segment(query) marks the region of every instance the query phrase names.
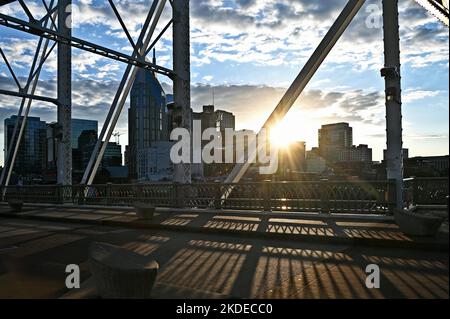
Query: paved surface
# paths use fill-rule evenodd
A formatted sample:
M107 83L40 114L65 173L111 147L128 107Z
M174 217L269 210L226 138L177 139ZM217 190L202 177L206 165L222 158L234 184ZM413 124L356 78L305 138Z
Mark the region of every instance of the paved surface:
M87 263L87 247L93 241L107 242L131 249L141 254L153 256L161 266L154 292L155 298L386 298L449 298L449 273L448 252L413 249L370 247L336 244L332 241L323 240L319 243L237 236L232 235L149 229L129 229L122 227L99 226L91 223L80 223L78 215L86 216L86 220L98 219L98 215L81 210L39 209L40 214L58 214L74 219L70 223L0 217L0 298L58 298L69 293L65 286L65 267L69 264L78 264L81 268L84 289L70 293L69 297L95 298L96 294L90 283L90 275ZM381 290L368 290L365 285L366 276L365 271L366 265L375 263L381 267ZM193 221L191 216L170 216L168 223L182 224ZM327 235L322 224L311 226L297 226ZM135 218L127 213L115 212L117 219ZM387 237L392 231L391 227L381 227ZM218 225L236 222L219 220ZM113 218L108 210L103 218ZM249 220L247 224L252 225L253 221Z
M0 205L0 216L17 217L36 220L78 223L96 225L117 226L129 228L196 232L212 234L230 234L238 236L302 241L323 243L324 242L349 245L406 248L413 248L448 251L449 243L448 223L444 225L440 233L434 238L412 237L402 233L391 217L376 215L371 216L363 215L342 215L296 214L282 213L262 214L258 212L210 212L190 210L181 212L168 210L158 214L150 221L144 221L138 220L133 210L118 210L93 208L89 209L81 209L70 207L38 207L26 206L21 214L11 214L10 208L6 205Z

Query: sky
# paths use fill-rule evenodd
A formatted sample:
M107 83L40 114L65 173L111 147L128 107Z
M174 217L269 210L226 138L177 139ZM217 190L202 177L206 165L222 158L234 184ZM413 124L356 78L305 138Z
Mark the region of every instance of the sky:
M236 116L237 129L259 130L345 5L345 0L314 1L310 0L192 0L191 5L191 48L192 106L195 111L200 111L203 105L212 103L214 86L214 100L217 108L233 112ZM384 81L379 72L384 65L382 24L380 20L381 0L369 0L360 11L282 123L287 138L307 142L308 149L318 146L318 130L323 123L348 122L354 128L354 144L368 144L373 150L374 160L381 160L386 143L386 131L384 97ZM404 146L410 149L410 156L449 155L449 29L412 0L400 0L400 19L403 101ZM73 48L73 116L77 118L96 119L102 126L124 70L125 64ZM131 55L131 47L107 0L73 0L73 36L126 53ZM0 26L0 44L20 81L25 83L37 42L37 37ZM113 0L135 42L151 4L151 0ZM36 94L56 97L56 52L52 52L41 75ZM172 68L172 36L170 28L156 46L158 65ZM3 150L3 119L17 113L21 98L0 96L0 146ZM46 102L33 102L30 115L49 122L56 121L56 107ZM5 64L0 58L0 89L17 90ZM0 13L26 19L22 9L16 2L0 8ZM121 144L127 145L127 105L116 129L122 133ZM39 19L45 12L41 1L25 0L33 15ZM164 27L171 17L170 5L167 4L155 34ZM158 76L167 93L171 93L172 85L169 78ZM0 166L3 162L3 152L0 152Z

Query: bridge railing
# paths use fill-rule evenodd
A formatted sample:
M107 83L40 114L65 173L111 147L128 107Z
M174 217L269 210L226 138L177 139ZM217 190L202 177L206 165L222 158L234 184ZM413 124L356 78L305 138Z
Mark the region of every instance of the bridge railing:
M449 180L446 176L445 178L414 178L413 187L412 191L415 204L420 205L447 205L447 199L446 199L449 194Z
M314 181L310 182L257 182L233 184L213 183L197 183L190 185L163 183L119 185L113 184L86 186L12 186L1 189L2 199L6 202L12 199L19 199L26 203L57 204L72 204L84 206L132 207L135 202L144 202L152 204L158 207L177 208L207 208L243 210L327 212L356 213L387 213L395 202L395 196L392 196L392 190L395 190L395 182L383 181ZM415 178L405 180L404 185L405 208L414 205L445 205L448 192L448 178Z
M231 184L215 183L201 183L186 185L165 183L145 184L119 185L112 184L87 186L11 186L2 189L3 201L18 199L26 203L63 204L71 203L84 206L99 206L130 207L136 202L147 202L159 207L180 208L207 208L253 210L312 211L339 212L387 212L389 206L387 193L389 183L385 181L369 182L360 181L354 182L317 181L315 182L262 182Z

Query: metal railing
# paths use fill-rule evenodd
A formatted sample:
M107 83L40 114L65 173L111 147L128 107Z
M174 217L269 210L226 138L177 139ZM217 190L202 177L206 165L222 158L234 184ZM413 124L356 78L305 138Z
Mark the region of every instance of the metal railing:
M121 185L112 184L88 186L11 186L1 189L4 202L14 199L20 200L25 203L58 204L73 204L83 206L131 207L137 202L149 203L158 207L175 208L207 208L243 210L329 212L352 213L386 213L396 204L392 192L395 188L395 181L314 181L312 182L258 182L233 184L213 183L201 183L188 185L164 183ZM448 178L415 178L405 180L404 185L405 208L414 205L445 205L448 192Z
M449 194L449 178L414 178L413 189L413 196L415 204L420 205L447 205L447 199L446 199Z
M136 201L150 203L158 207L179 208L214 208L219 209L301 211L386 213L389 207L387 192L389 183L385 181L369 182L359 181L353 182L320 181L319 182L262 182L231 184L215 183L201 183L189 185L175 184L146 184L118 185L112 184L88 186L10 186L2 189L3 201L15 199L28 203L59 204L66 204L70 203L83 206L99 206L132 207ZM229 194L226 198L221 196L225 193Z

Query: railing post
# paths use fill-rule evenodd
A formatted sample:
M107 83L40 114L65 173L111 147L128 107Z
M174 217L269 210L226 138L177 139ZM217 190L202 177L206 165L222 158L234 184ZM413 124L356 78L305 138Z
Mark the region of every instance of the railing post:
M111 191L112 183L107 183L106 188L106 206L110 206L111 202Z
M173 185L174 187L174 191L176 208L184 208L184 192L182 188L184 186L176 181Z
M394 179L390 179L388 182L387 192L387 196L388 210L390 214L394 214L394 212L397 207L397 181Z
M263 182L263 206L264 212L271 212L272 210L272 186L272 182L271 180L267 180Z
M135 198L134 197L134 202L142 203L143 201L142 185L138 184L136 187Z
M221 182L217 182L214 189L215 191L215 197L214 206L216 210L221 210L222 208L222 193Z
M331 212L330 207L330 199L329 192L328 181L321 181L320 184L320 191L321 213L328 214Z
M78 188L79 192L78 193L78 205L84 205L85 203L85 198L86 186L84 185L79 185Z
M418 181L416 177L415 176L412 184L413 190L413 197L412 202L413 200L413 205L417 205L418 204L419 196L418 183L417 183Z
M56 187L56 196L55 200L57 205L62 205L63 203L63 193L62 184L57 184Z

